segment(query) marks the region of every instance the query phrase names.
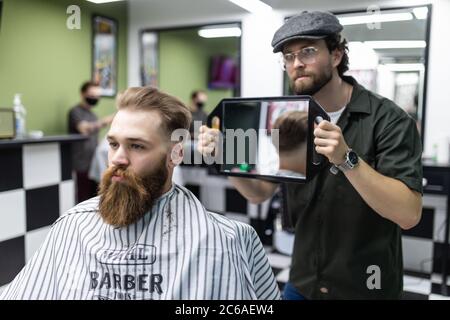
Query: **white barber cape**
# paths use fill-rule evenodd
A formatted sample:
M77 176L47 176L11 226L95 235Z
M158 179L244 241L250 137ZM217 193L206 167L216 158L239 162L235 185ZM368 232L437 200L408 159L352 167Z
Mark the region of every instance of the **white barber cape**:
M131 226L117 229L103 222L98 212L98 197L83 202L71 209L54 223L44 243L29 262L0 295L0 299L276 299L281 297L271 268L262 245L254 229L250 226L207 211L190 191L175 184L171 190L158 199L150 212Z

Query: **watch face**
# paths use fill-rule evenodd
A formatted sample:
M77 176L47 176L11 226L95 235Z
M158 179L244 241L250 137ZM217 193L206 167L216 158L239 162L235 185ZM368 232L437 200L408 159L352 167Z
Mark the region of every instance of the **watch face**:
M355 151L350 151L348 154L348 160L354 165L358 163L358 156Z

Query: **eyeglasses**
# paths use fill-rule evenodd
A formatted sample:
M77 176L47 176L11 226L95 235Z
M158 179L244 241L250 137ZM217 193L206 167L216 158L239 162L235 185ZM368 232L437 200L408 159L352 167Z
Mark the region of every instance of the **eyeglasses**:
M286 53L282 55L283 65L284 69L287 67L291 67L294 63L296 58L297 58L304 64L310 64L315 63L318 50L317 48L313 47L306 47L296 52L288 53Z

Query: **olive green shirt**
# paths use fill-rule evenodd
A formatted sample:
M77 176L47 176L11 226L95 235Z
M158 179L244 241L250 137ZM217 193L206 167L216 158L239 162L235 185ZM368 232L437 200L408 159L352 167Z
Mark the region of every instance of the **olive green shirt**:
M397 224L382 217L367 205L342 172L334 176L327 167L307 184L286 184L288 214L295 229L295 242L289 281L308 299L400 299L403 289L403 274L401 230ZM343 79L354 86L350 101L337 123L342 130L346 142L360 157L380 174L399 180L411 189L422 193L421 140L414 120L404 111L393 102L367 90L350 77ZM377 289L377 268L379 268L380 289Z

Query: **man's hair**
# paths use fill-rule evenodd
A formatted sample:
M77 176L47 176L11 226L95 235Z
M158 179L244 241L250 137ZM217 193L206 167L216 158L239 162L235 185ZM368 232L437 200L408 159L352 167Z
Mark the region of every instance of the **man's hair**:
M87 92L91 87L96 87L99 85L95 82L91 81L87 81L83 83L80 88L80 92L83 94Z
M287 111L289 112L284 112L281 116L277 118L273 126L273 129L279 129L279 152L289 152L294 150L299 147L307 141L308 117L308 113L299 111Z
M199 94L202 93L206 94L207 93L203 90L196 90L192 92L191 95L191 100L193 100L198 97Z
M119 97L117 103L118 110L125 109L132 109L158 112L162 120L162 126L169 138L170 139L172 132L178 129L184 129L188 130L191 122L191 113L185 104L178 99L153 87L148 86L146 87L131 87L124 91Z
M340 63L337 67L337 70L340 77L342 77L345 72L349 69L348 64L349 66L348 49L348 44L346 40L342 35L338 33L339 34L334 34L327 36L324 40L330 53L336 49L337 49L343 52L343 54L342 59Z

